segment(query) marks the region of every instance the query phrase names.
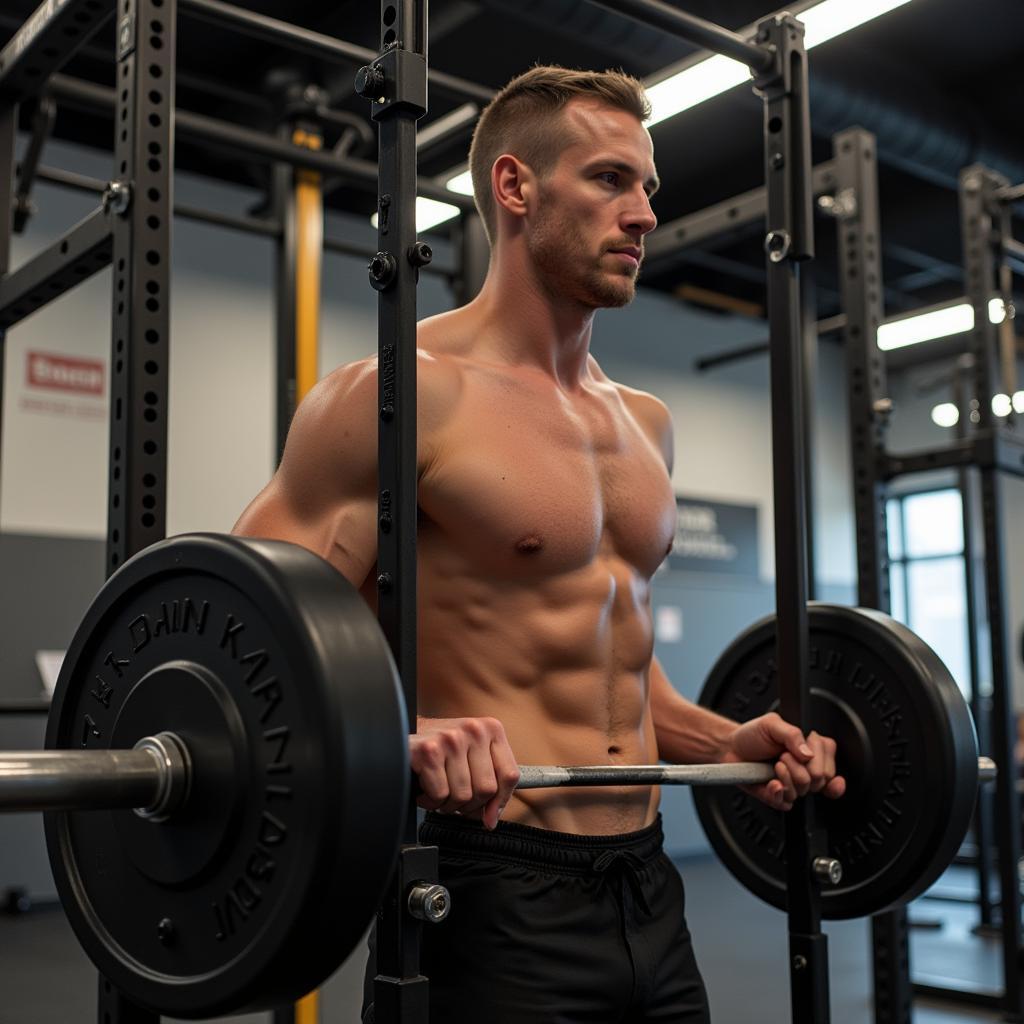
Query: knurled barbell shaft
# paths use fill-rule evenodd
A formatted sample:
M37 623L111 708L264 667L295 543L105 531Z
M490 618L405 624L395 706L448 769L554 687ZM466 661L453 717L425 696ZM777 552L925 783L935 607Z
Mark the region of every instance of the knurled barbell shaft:
M67 810L138 809L145 816L159 819L171 811L185 796L189 782L188 758L183 744L169 733L142 739L134 750L53 750L0 753L0 813Z
M688 765L565 766L520 766L520 780L516 789L532 789L571 786L628 785L747 785L767 782L776 776L772 764L736 762L731 763ZM980 757L978 761L980 783L996 778L996 765L990 758Z
M758 763L726 763L720 764L676 765L568 766L520 766L520 779L516 789L531 789L570 786L627 785L739 785L766 782L775 776L773 765Z

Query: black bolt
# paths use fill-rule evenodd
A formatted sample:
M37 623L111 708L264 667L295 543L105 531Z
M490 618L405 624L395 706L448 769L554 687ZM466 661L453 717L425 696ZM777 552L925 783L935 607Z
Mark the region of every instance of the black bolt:
M409 249L408 256L409 262L415 267L422 267L428 265L432 260L432 250L428 244L421 242L417 242Z
M159 941L164 945L168 945L172 944L176 937L176 929L170 918L162 918L157 926L157 933Z
M376 579L378 590L385 593L391 590L392 578L389 573L380 573Z
M355 89L357 93L365 98L376 100L381 97L384 89L385 77L381 69L375 65L370 65L360 68L357 72L355 78Z
M391 284L395 277L397 270L396 260L389 252L378 251L370 260L368 264L368 273L371 286L376 290L383 290Z
M392 518L390 514L382 514L379 518L379 525L381 530L386 533L389 532L392 522Z
M784 167L785 161L784 155L780 152L776 152L771 155L770 162L772 168L777 170Z
M390 422L394 416L394 406L390 402L380 408L380 418L386 422Z

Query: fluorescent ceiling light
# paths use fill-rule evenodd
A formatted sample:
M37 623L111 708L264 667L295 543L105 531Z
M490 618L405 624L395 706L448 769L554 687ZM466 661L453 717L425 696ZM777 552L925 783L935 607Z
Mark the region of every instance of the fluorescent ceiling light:
M695 106L749 80L750 72L746 65L722 55L715 55L687 68L675 75L647 88L647 94L652 106L652 114L646 125L653 126L679 113Z
M910 0L843 0L822 0L824 1L798 14L797 18L805 24L805 47L810 49L903 5Z
M959 412L956 405L952 403L941 403L933 408L931 414L932 421L937 425L941 427L951 427L957 424L959 417Z
M880 325L877 332L877 344L879 349L887 351L930 340L970 331L974 325L973 308L968 304L964 304L942 308Z
M652 115L647 125L654 125L750 80L750 72L746 64L721 55L714 55L688 67L667 79L646 87L652 106ZM905 4L911 0L825 0L795 15L805 26L805 46L808 50Z
M1024 414L1024 389L1013 394L1012 403L1014 411L1019 414Z
M470 169L467 169L456 174L445 182L447 188L451 191L471 197L474 193Z
M652 114L647 124L652 126L750 80L750 71L746 64L716 53L659 82L647 86L647 93L652 106ZM805 47L810 49L905 4L911 0L822 0L822 2L799 12L797 16L806 26ZM440 210L434 209L430 215L417 213L417 230L421 232L457 216L458 210L453 207L442 216ZM450 190L467 195L473 195L471 179L467 170L455 174L446 184ZM434 208L445 205L434 203ZM418 203L430 202L422 199Z
M923 342L970 331L974 329L974 318L973 307L966 302L883 323L877 330L877 344L879 349L887 351ZM994 298L989 302L989 319L994 324L1001 323L1005 316L1005 307L1001 298Z

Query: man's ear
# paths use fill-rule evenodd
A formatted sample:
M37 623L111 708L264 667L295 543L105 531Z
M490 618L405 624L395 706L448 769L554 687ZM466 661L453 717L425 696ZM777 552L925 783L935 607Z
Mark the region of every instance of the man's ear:
M514 217L524 217L529 211L529 205L533 196L535 177L530 167L510 154L503 154L497 158L492 166L491 176L492 186L496 204Z

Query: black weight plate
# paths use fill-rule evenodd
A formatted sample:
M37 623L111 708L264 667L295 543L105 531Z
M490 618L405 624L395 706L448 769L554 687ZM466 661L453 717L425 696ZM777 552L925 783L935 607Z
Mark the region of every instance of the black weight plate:
M159 543L128 562L101 590L72 641L55 693L45 744L51 748L122 748L161 730L178 734L189 748L194 768L192 790L184 807L163 824L143 820L132 811L50 813L45 816L48 848L58 891L82 946L104 976L133 1001L162 1014L184 1018L209 1017L288 1004L320 984L356 945L376 907L396 859L408 797L407 721L393 661L375 619L356 591L329 564L293 544L192 534Z
M836 739L838 768L848 781L847 795L835 801L815 796L817 820L827 829L829 855L841 861L844 877L838 886L822 886L822 916L833 919L867 916L913 899L935 882L952 860L968 829L978 786L977 742L969 710L953 678L934 652L910 630L881 612L813 603L809 606L811 727ZM735 788L695 788L694 797L701 822L715 851L737 879L754 894L782 910L786 907L784 816ZM774 616L753 625L726 650L710 673L699 702L737 721L745 721L777 708Z

